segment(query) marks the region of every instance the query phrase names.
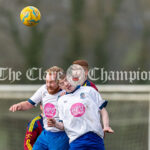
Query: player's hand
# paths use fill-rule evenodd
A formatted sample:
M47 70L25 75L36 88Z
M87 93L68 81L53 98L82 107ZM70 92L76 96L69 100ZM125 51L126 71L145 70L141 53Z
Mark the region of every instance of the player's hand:
M111 127L104 127L103 130L104 134L104 138L105 138L106 133L114 133L114 130L111 129Z
M104 127L103 129L104 133L114 133L114 131L110 128L112 127Z
M16 104L12 105L9 109L9 111L13 112L18 111L22 110L21 109L21 104Z
M52 118L47 118L47 123L48 127L55 127L56 123L56 120Z

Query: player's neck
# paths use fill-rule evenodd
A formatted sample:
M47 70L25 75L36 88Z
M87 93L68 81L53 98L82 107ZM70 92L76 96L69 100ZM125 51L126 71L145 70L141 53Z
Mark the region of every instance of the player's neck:
M49 94L53 95L59 92L60 90L59 86L58 88L54 89L55 90L47 89L47 90Z
M67 94L73 93L80 88L80 85L77 86L71 90L66 93Z

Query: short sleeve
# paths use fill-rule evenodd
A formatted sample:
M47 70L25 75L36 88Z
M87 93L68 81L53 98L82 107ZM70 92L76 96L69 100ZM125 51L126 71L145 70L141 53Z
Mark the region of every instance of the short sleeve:
M42 94L43 86L39 88L29 100L28 98L28 102L35 106L37 106L37 104L39 104L42 100Z
M105 107L107 106L108 101L102 99L102 98L99 92L98 92L92 88L90 88L90 95L92 99L96 104L99 108L101 110Z

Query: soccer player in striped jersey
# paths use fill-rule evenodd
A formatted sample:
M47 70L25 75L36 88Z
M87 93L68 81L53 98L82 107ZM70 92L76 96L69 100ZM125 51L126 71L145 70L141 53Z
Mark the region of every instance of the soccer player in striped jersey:
M32 150L34 144L37 138L41 133L43 130L43 108L41 103L40 105L40 109L42 112L42 113L31 120L28 124L25 136L24 143L24 150Z
M59 121L58 104L58 97L61 93L63 91L59 89L61 88L59 87L57 79L60 73L64 70L56 66L54 66L47 70L46 80L46 84L40 87L28 101L24 101L17 104L12 105L9 110L13 112L23 110L27 110L33 108L33 107L38 105L41 101L43 108L43 119L44 129L40 135L38 137L34 145L33 146L33 150L60 150L60 149L64 150L68 150L69 144L68 138L65 132L55 127L48 127L47 122L47 118L54 118L58 121Z

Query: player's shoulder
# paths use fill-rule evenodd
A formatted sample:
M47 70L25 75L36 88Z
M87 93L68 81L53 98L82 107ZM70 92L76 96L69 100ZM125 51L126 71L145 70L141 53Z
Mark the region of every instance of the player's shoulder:
M66 94L62 95L60 94L58 97L58 103L61 103L65 98L66 100L67 95Z
M61 103L65 103L63 102L67 100L70 98L70 94L67 94L66 91L64 91L59 95L58 100L58 105L63 104ZM64 93L63 94L63 92L64 92Z
M91 80L86 80L90 83L89 84L95 85Z
M35 117L30 121L30 123L37 122L39 120L43 118L41 117L43 116L39 115Z
M41 85L40 89L42 90L46 90L47 89L46 84L42 84L44 85Z
M86 80L84 84L82 85L85 86L89 86L93 88L97 91L98 91L98 89L95 84L91 81L90 80Z
M90 85L90 86L96 90L97 92L98 90L98 89L95 84L91 81L89 79Z
M81 86L80 89L80 91L87 91L85 92L93 91L93 88L90 86Z
M90 94L98 94L100 93L93 88L94 87L88 86L81 86L80 88L80 92L82 92Z
M47 90L46 89L46 84L44 84L40 86L37 91L40 91L38 92L42 91L41 92Z
M28 130L31 132L35 130L38 126L38 123L37 122L43 119L41 115L39 115L35 117L28 123Z

